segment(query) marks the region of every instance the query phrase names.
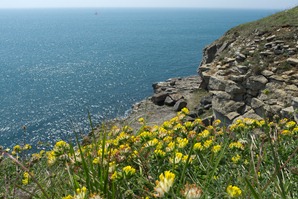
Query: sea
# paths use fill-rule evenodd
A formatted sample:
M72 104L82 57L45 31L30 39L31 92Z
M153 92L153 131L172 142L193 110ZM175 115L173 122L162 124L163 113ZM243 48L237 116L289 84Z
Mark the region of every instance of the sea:
M195 75L201 60L203 48L221 36L229 29L237 25L259 19L277 12L277 10L215 9L173 8L169 9L163 8L86 8L84 9L0 9L0 143L4 148L26 143L43 148L51 147L58 140L72 141L76 134L87 134L90 130L89 113L94 124L117 117L123 117L128 114L133 104L153 94L152 83L162 81L172 77L179 77Z

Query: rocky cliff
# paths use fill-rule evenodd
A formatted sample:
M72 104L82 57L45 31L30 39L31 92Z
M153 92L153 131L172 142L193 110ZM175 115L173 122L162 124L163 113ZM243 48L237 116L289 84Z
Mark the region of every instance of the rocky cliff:
M243 117L248 117L258 119L262 117L271 117L279 116L292 118L293 116L298 121L297 113L298 107L298 7L281 12L260 20L246 24L241 25L230 30L223 36L205 48L203 59L199 67L198 72L204 82L200 86L209 91L212 95L212 107L215 118L220 119L227 124Z

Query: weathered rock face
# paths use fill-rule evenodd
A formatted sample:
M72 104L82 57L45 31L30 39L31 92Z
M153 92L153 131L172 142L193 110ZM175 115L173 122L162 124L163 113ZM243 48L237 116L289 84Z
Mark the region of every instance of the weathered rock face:
M167 110L167 111L171 110L171 113L168 114L173 116L172 113L176 113L177 111L181 111L182 108L187 107L191 112L189 115L189 121L200 116L204 117L208 117L212 114L208 110L212 107L211 103L212 99L210 95L205 91L199 88L202 81L200 76L188 76L190 77L178 78L172 78L164 82L159 82L152 85L154 90L154 94L148 99L153 105L150 107L153 109ZM134 110L138 110L138 104L132 109ZM203 97L201 101L200 100L201 97Z
M298 26L282 26L269 31L261 31L256 27L245 30L235 28L227 32L224 36L205 48L203 58L198 70L198 72L202 79L201 87L209 91L212 95L212 107L215 118L223 120L227 125L241 117L248 117L258 119L262 117L272 117L276 115L293 118L298 122Z
M292 106L294 110L294 117L297 122L298 120L298 98L296 97L294 98L293 98L292 102Z

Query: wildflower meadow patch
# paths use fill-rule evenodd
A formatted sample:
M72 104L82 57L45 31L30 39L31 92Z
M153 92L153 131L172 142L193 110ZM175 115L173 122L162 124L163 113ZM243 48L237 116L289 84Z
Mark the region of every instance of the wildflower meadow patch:
M237 121L227 128L217 119L211 126L204 126L199 118L192 121L187 120L188 109L183 109L177 116L159 126L149 126L143 118L138 119L142 126L139 130L134 130L128 126L118 127L114 126L109 130L102 129L89 145L82 145L79 141L74 145L61 140L57 142L51 151L40 151L29 156L21 155L32 148L28 145L17 145L11 150L1 149L0 198L18 198L21 194L36 198L61 198L65 199L108 198L218 198L298 198L298 171L297 146L298 126L295 122L284 119L276 121L245 119Z

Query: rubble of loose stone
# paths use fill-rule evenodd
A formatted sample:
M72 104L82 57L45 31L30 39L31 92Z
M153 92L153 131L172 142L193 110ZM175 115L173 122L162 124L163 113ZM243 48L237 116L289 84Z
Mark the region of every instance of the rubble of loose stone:
M262 32L257 29L248 37L242 37L241 34L237 35L226 35L205 48L203 60L200 65L198 71L203 80L201 87L209 91L212 95L212 107L215 118L224 121L229 124L238 119L245 117L259 119L263 117L272 117L277 115L283 117L295 118L298 123L297 117L298 107L297 108L298 86L298 27L285 27L276 30L275 32ZM285 32L292 37L284 38Z
M191 77L179 78L172 78L164 82L159 82L152 85L154 90L154 94L150 98L152 102L156 105L161 106L166 106L173 107L173 111L179 111L185 107L186 107L189 102L186 95L196 90L200 89L201 81L202 83L200 76L189 76ZM203 114L206 110L210 109L211 105L211 98L208 102L208 98L204 98L202 104L198 104L196 108L194 109L190 115L195 118Z

